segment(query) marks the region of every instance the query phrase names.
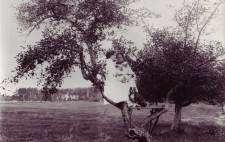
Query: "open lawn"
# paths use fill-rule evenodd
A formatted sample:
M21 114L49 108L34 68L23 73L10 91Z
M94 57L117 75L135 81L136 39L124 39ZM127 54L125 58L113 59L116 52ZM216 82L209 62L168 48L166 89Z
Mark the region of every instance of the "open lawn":
M38 102L30 103L23 103L16 102L12 103L4 103L0 104L1 109L0 118L0 141L3 142L134 142L124 136L123 122L120 111L110 105L103 105L99 103L87 102L50 102L42 103ZM174 107L171 107L169 111L161 117L154 133L153 136L155 142L225 142L225 116L221 115L220 107L201 104L194 104L183 109L182 114L182 130L178 133L170 132L170 124L172 119ZM139 121L149 112L146 110L135 110L133 116L134 114L135 121Z

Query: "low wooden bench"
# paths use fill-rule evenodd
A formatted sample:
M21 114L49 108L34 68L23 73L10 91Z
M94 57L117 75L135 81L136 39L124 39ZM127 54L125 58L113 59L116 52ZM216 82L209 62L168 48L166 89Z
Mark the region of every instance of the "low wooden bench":
M156 109L161 109L165 107L165 104L157 104L159 105L153 104L154 105L149 104L145 107L138 107L140 106L136 107L132 107L132 109L138 109L136 110L147 109L153 110Z

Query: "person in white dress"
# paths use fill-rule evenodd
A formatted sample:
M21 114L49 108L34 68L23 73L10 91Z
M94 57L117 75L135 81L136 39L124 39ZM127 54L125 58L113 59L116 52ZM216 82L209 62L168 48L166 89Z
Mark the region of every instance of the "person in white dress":
M120 53L116 54L115 51L109 51L106 55L107 60L106 63L107 63L106 68L106 78L105 82L104 91L105 96L116 103L123 102L127 102L129 106L130 105L134 105L129 100L129 98L130 87L136 87L135 79L135 75L131 69L129 65L124 59L123 54ZM109 103L105 100L104 99L104 104L108 104Z

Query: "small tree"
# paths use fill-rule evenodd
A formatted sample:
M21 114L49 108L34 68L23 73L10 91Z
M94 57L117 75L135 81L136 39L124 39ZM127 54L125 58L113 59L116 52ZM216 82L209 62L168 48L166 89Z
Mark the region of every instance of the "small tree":
M28 96L29 98L29 93L26 88L19 88L18 90L18 94L19 98L18 96L19 101L27 101Z
M195 0L191 3L187 3L189 2L184 1L183 8L177 11L174 18L177 23L179 27L178 30L181 34L184 41L184 47L188 46L187 45L187 42L191 39L193 39L194 48L192 52L193 57L198 51L198 47L201 50L207 50L208 47L208 53L206 54L212 54L216 52L214 50L218 50L218 47L221 47L220 43L215 41L211 41L211 43L204 45L205 43L201 42L203 37L208 35L214 31L214 29L210 29L208 28L212 21L215 20L220 9L219 8L225 1L223 0L218 0L212 3L210 2L212 1L204 0L206 1L200 0ZM176 114L177 116L176 109L175 112L174 121L172 127L172 128L176 128L178 127L177 123L177 119ZM216 57L222 55L221 50L217 51L219 55L213 55L215 56L210 59L212 61L216 59ZM180 121L179 118L178 121ZM204 46L209 46L207 47Z
M175 112L174 119L171 129L178 129L180 123L182 106L186 106L194 101L199 100L203 101L205 99L209 101L209 94L214 97L218 96L219 88L210 88L217 86L222 86L219 77L222 77L222 70L219 69L220 63L214 61L220 56L224 54L221 43L214 41L206 42L201 39L212 32L208 27L212 21L216 18L219 8L224 2L224 0L219 0L215 2L211 3L208 1L195 0L191 2L185 0L182 8L176 11L174 19L178 26L171 31L169 30L158 30L146 28L146 30L149 35L149 40L144 50L140 53L139 57L145 57L144 64L144 68L138 67L141 72L153 72L158 75L158 78L165 78L166 80L156 81L155 77L152 78L151 73L147 73L141 74L141 77L139 85L143 87L140 91L148 99L152 99L149 101L161 101L165 99L165 95L167 91L171 89L172 85L181 88L176 91L175 96L171 98L175 103ZM194 89L198 95L206 91L206 96L202 96L198 98L193 98L187 95L188 90L192 90ZM188 82L193 81L194 74L202 74L195 78L196 86L192 89L188 87L184 88L182 86ZM154 72L155 67L160 72L158 73ZM148 70L145 65L153 68ZM153 89L148 93L148 87ZM217 90L213 96L212 90ZM207 85L206 82L211 82L212 83ZM164 66L164 64L168 64L168 66ZM204 69L208 73L203 72ZM148 81L148 85L144 86ZM203 83L202 86L198 83ZM165 92L161 92L163 89Z
M217 42L212 42L209 44L199 44L197 51L193 52L195 49L195 42L191 40L189 41L185 41L180 38L180 35L176 33L171 33L166 30L157 30L151 34L151 39L146 45L145 49L139 53L139 56L144 58L145 61L138 67L139 77L138 88L139 86L139 91L145 98L151 102L162 102L166 99L170 99L171 103L175 103L175 114L173 123L172 127L178 129L180 123L182 106L183 107L187 106L192 103L201 101L204 102L212 103L215 98L221 95L222 91L224 89L224 82L220 79L224 78L222 66L219 62L216 62L216 58L220 55L224 54L224 50L221 44ZM170 98L166 97L167 92L171 90L174 86L178 86L170 96ZM184 42L186 42L186 46L184 46Z
M52 95L53 95L59 90L55 88L51 88L43 87L41 91L43 95L42 100L43 101L52 101Z

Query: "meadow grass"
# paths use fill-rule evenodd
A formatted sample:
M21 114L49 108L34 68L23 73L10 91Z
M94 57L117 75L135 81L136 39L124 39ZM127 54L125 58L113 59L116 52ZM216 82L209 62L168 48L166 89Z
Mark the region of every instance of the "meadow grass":
M0 141L3 142L135 142L129 139L124 136L124 126L120 111L112 106L110 105L103 105L99 103L89 102L47 102L45 103L36 102L32 103L10 103L0 104L1 109L0 118ZM225 126L223 120L219 119L220 111L218 107L201 104L195 104L183 109L182 116L182 129L177 133L170 131L170 124L172 120L174 107L172 106L169 111L161 117L155 130L153 136L155 142L225 142ZM133 116L133 117L136 122L140 122L142 118L148 114L148 110L141 110L139 111L135 110Z

